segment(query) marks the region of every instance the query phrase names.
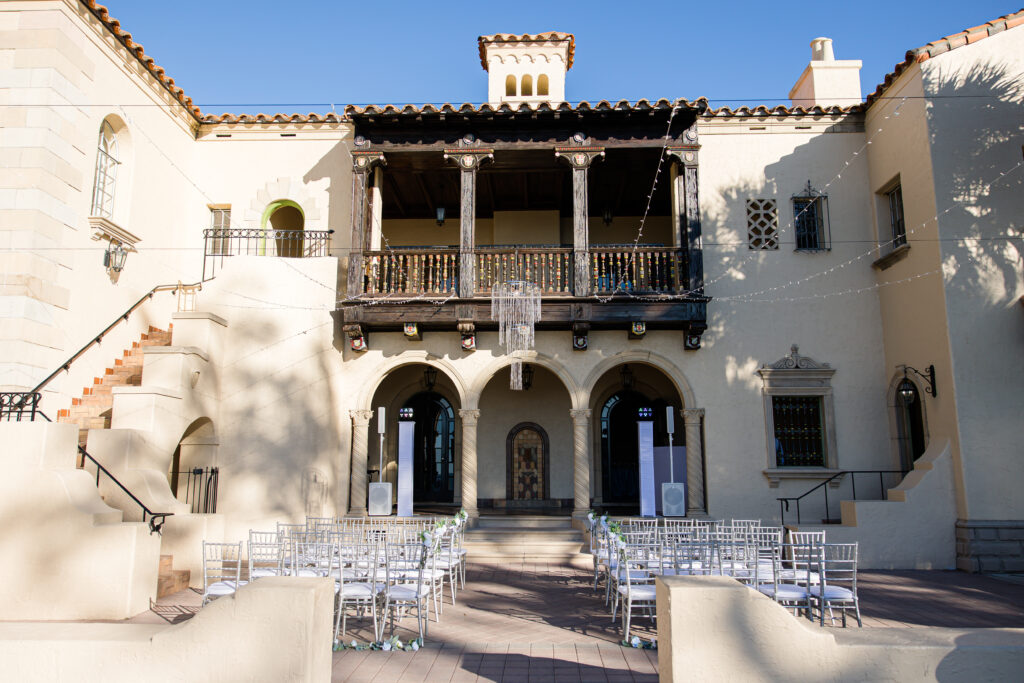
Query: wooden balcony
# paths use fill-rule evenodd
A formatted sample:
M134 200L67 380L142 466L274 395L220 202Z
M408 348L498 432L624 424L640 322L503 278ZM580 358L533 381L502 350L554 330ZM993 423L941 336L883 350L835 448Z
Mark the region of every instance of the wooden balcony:
M497 326L490 318L490 293L497 283L515 279L533 281L541 287L543 311L539 329L625 329L637 321L652 329L680 329L699 334L706 328L707 297L690 293L687 284L687 251L669 247L596 246L582 255L587 261L589 292L578 297L574 283L574 260L580 256L570 248L538 247L478 247L467 257L456 249L397 249L363 252L361 300L373 299L374 305L366 306L354 300L345 303L343 315L345 324L358 325L361 332L398 330L413 322L422 330L491 329ZM472 297L459 297L462 264L470 263L475 284Z

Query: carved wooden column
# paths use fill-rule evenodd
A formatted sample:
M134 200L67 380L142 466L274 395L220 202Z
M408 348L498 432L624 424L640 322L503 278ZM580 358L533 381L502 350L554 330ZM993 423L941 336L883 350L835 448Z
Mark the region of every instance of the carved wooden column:
M363 292L363 253L367 245L368 201L368 186L371 169L377 164L385 164L384 156L382 152L354 150L351 154L353 163L352 186L351 236L347 280L347 296L360 296Z
M702 449L702 424L705 411L701 409L685 409L681 411L684 419L686 455L687 495L687 517L707 515L704 500L705 495L704 486L704 465Z
M573 517L585 517L590 508L590 434L589 430L592 411L588 409L571 409L570 414L573 421L574 467L574 508Z
M701 219L698 189L698 156L700 147L695 123L683 133L684 145L667 147L666 153L677 160L681 167L681 172L677 174L674 193L677 198L677 204L679 233L678 244L687 249L687 287L692 292L703 295L703 266L701 236Z
M475 293L475 195L477 170L484 161L493 160L493 149L454 148L444 150L444 157L458 164L461 171L460 232L459 298L471 298ZM473 504L475 510L475 497Z
M598 147L568 146L570 147L556 147L556 157L564 159L571 165L573 178L573 215L574 219L573 246L573 256L574 270L573 291L575 296L590 296L588 207L587 172L594 160L605 155L604 148Z
M480 413L479 409L459 409L462 427L462 506L470 518L478 517L477 500L477 425Z
M350 491L350 514L356 516L362 516L366 514L367 494L368 434L368 427L373 414L373 410L349 410L353 422Z

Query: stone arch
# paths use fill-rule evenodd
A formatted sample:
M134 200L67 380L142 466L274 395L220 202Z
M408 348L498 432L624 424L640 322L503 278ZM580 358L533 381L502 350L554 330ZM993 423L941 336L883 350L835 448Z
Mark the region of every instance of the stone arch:
M268 215L267 211L273 205L279 202L287 202L302 212L305 230L324 230L320 208L311 188L298 177L293 178L283 177L267 183L255 195L244 214L244 223L246 228L261 229Z
M417 364L425 364L436 368L446 376L456 388L459 404L464 407L477 407L467 405L469 398L469 393L466 388L466 383L456 367L447 359L439 358L421 350L408 350L379 365L371 378L364 383L355 403L358 409L372 410L372 399L380 385L391 372L403 366Z
M526 352L521 358L522 362L541 366L552 372L562 383L569 395L573 409L586 408L587 394L583 392L577 382L563 365L547 355L534 352ZM479 372L468 391L463 405L467 409L478 409L481 395L492 377L503 368L511 364L514 359L510 356L503 356L495 359Z
M625 363L639 363L649 365L661 371L671 380L682 399L685 409L698 408L696 397L684 373L676 364L666 357L650 351L624 351L604 359L593 368L582 385L583 394L589 400L590 395L600 378L612 368Z
M216 466L219 440L213 420L207 416L201 416L194 419L182 432L168 465L167 473L171 492L178 500L182 500L187 487L182 475L187 478L190 471L197 469L206 469ZM205 475L201 480L206 481Z

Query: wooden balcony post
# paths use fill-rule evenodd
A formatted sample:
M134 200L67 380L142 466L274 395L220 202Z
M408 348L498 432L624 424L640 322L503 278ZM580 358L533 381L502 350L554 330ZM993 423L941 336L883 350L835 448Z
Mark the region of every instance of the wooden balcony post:
M703 295L704 282L701 237L701 219L698 190L698 155L700 147L695 123L685 131L683 136L685 145L667 147L666 154L675 158L681 167L675 182L674 193L679 228L678 245L687 250L686 288L697 295Z
M352 178L352 209L351 236L347 277L347 293L350 297L362 295L363 291L363 253L366 247L366 229L368 221L368 191L369 173L376 164L385 164L384 156L382 152L354 150L352 154L353 169Z
M459 298L470 298L474 296L476 288L475 265L475 205L476 171L484 161L493 160L493 149L452 148L444 150L444 158L458 164L461 172L460 229L459 283Z
M570 147L556 147L556 157L564 159L572 166L573 184L573 216L574 220L573 243L573 291L576 296L590 296L589 241L587 171L594 160L605 155L604 148L596 147L568 146Z

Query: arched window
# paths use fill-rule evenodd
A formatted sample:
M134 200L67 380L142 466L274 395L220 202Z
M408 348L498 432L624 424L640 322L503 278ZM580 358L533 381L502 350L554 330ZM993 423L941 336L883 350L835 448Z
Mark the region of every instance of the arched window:
M537 80L537 95L541 96L545 96L549 95L549 77L545 74L541 74Z
M121 163L118 145L118 137L109 121L105 119L101 125L98 143L96 167L90 215L111 218L113 214L116 176L118 167Z
M521 96L533 96L533 81L532 76L527 74L522 77L521 84Z
M509 75L506 77L505 88L505 92L506 96L516 96L516 79L514 75Z

